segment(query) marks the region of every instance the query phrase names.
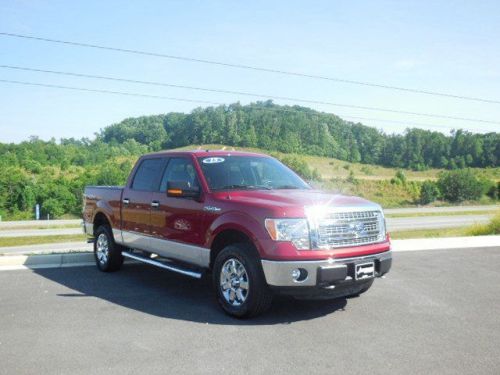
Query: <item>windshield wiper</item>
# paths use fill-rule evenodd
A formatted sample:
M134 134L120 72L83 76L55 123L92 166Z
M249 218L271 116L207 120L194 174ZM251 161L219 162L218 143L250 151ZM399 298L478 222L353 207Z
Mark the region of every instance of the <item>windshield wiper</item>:
M226 190L233 189L250 190L254 190L263 189L270 190L273 188L266 186L247 185L231 184L233 185L228 185L212 190Z
M282 185L280 186L274 187L274 189L299 189L301 188L294 185Z

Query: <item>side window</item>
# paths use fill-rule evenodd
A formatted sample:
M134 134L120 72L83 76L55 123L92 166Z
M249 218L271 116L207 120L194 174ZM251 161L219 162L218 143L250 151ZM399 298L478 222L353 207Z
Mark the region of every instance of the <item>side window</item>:
M134 177L131 189L135 190L150 191L157 191L158 187L158 183L161 175L161 173L164 167L165 159L159 158L154 158L150 159L146 159L142 161Z
M195 187L199 187L198 179L196 173L194 166L191 160L187 158L171 158L169 161L162 178L160 186L160 191L164 193L167 189L167 181L187 181L190 186Z

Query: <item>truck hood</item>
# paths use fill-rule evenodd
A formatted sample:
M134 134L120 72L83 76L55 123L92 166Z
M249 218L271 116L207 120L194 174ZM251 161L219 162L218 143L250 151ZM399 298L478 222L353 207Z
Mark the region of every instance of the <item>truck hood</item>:
M258 190L236 191L221 193L220 198L236 203L258 206L272 211L276 216L291 217L303 217L305 214L305 208L308 207L338 208L340 207L348 209L382 209L379 205L359 197L328 193L323 191L315 190Z

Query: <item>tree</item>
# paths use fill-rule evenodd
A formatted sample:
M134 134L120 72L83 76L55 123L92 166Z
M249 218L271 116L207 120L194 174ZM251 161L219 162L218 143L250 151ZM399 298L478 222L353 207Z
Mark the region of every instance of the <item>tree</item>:
M425 205L434 202L439 196L439 192L440 194L437 184L433 181L431 181L427 180L429 181L424 181L421 187L420 194L420 203Z
M477 200L482 194L483 187L480 182L470 170L466 169L464 170L459 170L444 172L441 173L438 180L439 189L444 199L451 202L461 202L467 200Z

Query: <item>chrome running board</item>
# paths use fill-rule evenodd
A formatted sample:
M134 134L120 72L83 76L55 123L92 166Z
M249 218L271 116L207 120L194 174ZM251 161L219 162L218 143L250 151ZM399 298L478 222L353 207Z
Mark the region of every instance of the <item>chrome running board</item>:
M195 278L199 279L202 277L202 273L177 266L178 265L169 264L152 259L140 256L126 251L122 251L122 256L129 258L161 268Z

